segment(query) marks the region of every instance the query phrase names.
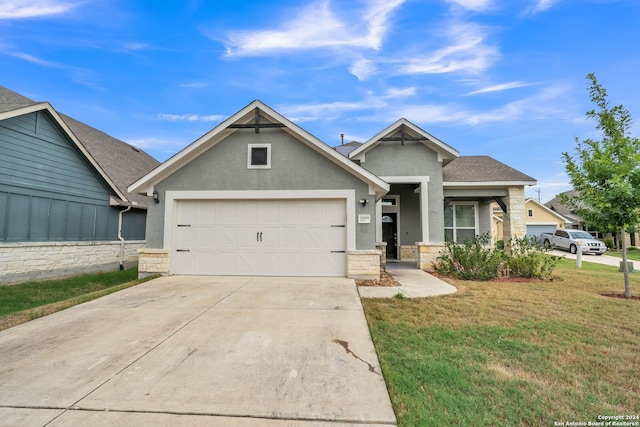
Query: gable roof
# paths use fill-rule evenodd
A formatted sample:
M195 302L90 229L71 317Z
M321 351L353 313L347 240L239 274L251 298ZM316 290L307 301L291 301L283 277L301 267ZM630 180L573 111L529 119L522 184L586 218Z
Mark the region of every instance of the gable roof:
M0 120L6 119L38 111L47 111L109 186L116 196L120 199L119 204L137 204L140 208L147 204L146 197L127 191L127 185L160 163L145 152L94 128L58 112L47 102L37 102L16 93L0 85Z
M570 222L577 223L581 223L582 220L578 214L573 211L571 207L562 203L558 195L551 200L543 204L552 211L557 213L568 219ZM579 196L579 192L575 190L570 190L560 194L565 195L570 198Z
M571 223L571 220L570 220L559 213L551 209L543 204L532 198L528 198L525 200L525 204L530 203L534 204L536 208L537 207L555 216L562 221L566 223Z
M342 144L334 147L335 150L341 154L348 157L349 153L357 148L362 145L362 143L355 141L350 141L352 142Z
M166 178L233 133L237 131L238 127L245 125L250 127L252 121L256 120L257 108L259 111L259 118L264 119L285 131L307 146L348 172L369 184L371 190L375 191L376 198L381 197L389 191L389 184L348 159L303 129L260 101L255 100L176 154L129 186L129 191L148 195L152 195L155 184Z
M462 156L453 160L449 163L443 166L443 186L480 186L503 185L507 184L512 185L534 185L538 182L533 178L511 167L488 156Z
M438 161L446 162L459 156L459 152L434 136L423 130L406 119L403 117L370 139L359 147L349 153L349 159L360 160L362 155L371 150L383 142L385 138L398 132L406 133L410 138L421 138L420 142L434 151L438 154Z

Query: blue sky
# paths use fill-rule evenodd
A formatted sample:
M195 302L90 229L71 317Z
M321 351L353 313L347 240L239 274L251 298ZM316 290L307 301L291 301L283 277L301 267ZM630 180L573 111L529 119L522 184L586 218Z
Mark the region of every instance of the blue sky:
M141 148L162 162L253 100L261 100L333 147L341 138L363 142L403 116L466 155L489 155L539 180L526 194L545 202L569 187L560 153L574 150L576 138L598 138L594 123L585 119L585 112L593 107L588 98L586 74L592 71L608 91L612 104L623 104L636 119L632 132L640 137L640 4L637 0L352 0L263 1L149 0L1 0L0 5L0 84L35 100L51 102L55 109Z

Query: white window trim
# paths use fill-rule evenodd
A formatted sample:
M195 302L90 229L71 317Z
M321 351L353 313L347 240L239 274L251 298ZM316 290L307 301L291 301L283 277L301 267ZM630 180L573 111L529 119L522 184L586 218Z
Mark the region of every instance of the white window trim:
M448 204L453 207L463 205L471 205L475 207L474 212L474 236L479 236L479 207L478 202L452 202ZM457 234L456 229L471 229L471 227L457 227L456 224L455 210L454 208L453 217L453 225L450 227L444 227L445 230L450 229L453 231L453 241L457 243Z
M248 144L247 161L247 169L271 169L271 143L261 143L259 144ZM267 165L252 165L251 161L252 157L252 148L267 148Z
M527 217L529 218L533 218L534 216L534 210L532 209L528 209L527 212Z

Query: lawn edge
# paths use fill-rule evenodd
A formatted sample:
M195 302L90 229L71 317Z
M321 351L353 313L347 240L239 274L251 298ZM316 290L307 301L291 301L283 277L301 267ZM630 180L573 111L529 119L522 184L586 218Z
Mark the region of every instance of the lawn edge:
M135 286L153 279L159 276L156 275L138 279L117 285L108 288L56 302L37 307L24 310L3 316L0 316L0 331L6 330L19 325L72 307L83 303L91 301L115 292Z

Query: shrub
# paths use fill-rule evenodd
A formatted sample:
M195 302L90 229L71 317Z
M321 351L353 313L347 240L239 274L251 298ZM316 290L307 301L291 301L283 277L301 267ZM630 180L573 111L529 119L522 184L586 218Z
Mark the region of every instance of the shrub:
M610 250L614 248L614 240L611 238L604 238L603 240L603 244L604 242L608 250Z
M489 280L498 276L498 268L503 258L503 252L499 250L495 250L486 247L490 239L489 233L486 233L473 239L468 239L461 245L451 242L445 242L445 249L437 258L434 268L437 273L453 277L464 280Z
M549 255L551 248L547 248L541 245L538 238L525 236L520 238L516 237L511 238L510 243L510 249L506 256L509 268L512 275L517 277L532 278L543 278L551 275L561 257Z

